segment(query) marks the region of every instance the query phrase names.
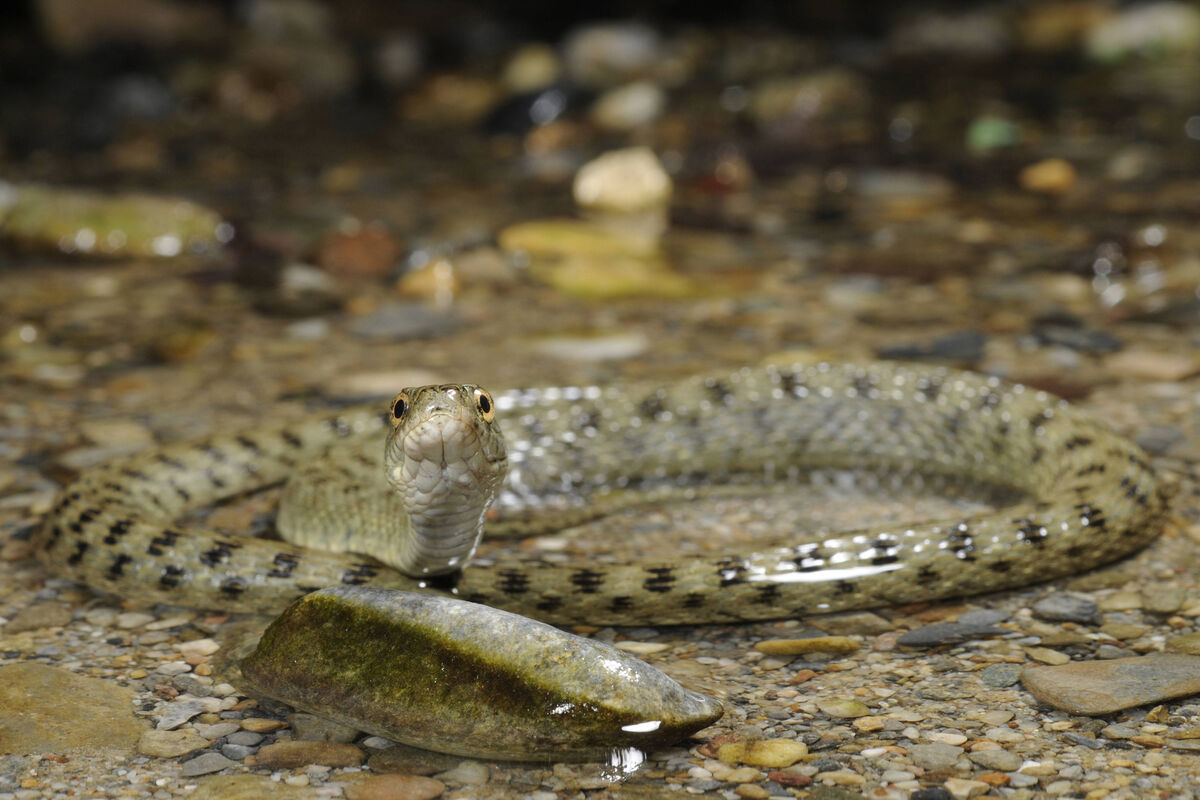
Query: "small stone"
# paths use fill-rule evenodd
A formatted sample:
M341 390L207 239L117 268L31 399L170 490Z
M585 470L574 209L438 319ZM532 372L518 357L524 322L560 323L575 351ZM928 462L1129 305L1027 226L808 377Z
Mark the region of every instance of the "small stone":
M458 315L450 311L433 308L424 303L414 302L388 303L373 312L354 321L350 326L351 333L360 338L397 341L418 338L432 338L449 333L461 326L462 321Z
M967 741L967 737L961 733L951 732L934 732L929 735L930 741L939 742L955 746L959 746L963 744Z
M431 800L441 795L446 789L445 784L438 780L421 776L397 774L386 774L371 777L345 785L345 800Z
M335 767L359 766L365 759L365 755L361 749L351 744L332 742L280 741L260 748L257 754L258 764L262 767L292 769L314 764Z
M968 758L973 762L987 769L1009 772L1019 769L1024 760L1018 755L1008 750L1000 749L985 749L968 753Z
M1062 665L1070 662L1070 656L1055 650L1043 647L1025 647L1024 649L1027 655L1032 659L1046 664L1055 665Z
M671 645L665 643L647 642L625 641L614 643L614 647L638 656L644 656L662 652L671 648Z
M1110 622L1102 625L1099 631L1112 638L1121 641L1131 641L1139 638L1149 630L1149 626L1130 623L1118 622Z
M821 712L833 718L856 718L870 715L870 708L860 701L848 699L834 698L832 699L818 699L816 703Z
M947 769L953 766L964 752L961 747L935 742L928 744L918 744L907 747L908 755L915 764L929 770Z
M211 740L229 736L240 730L239 724L234 722L223 722L212 724L199 724L195 725L196 732L207 739Z
M357 738L359 731L353 727L341 724L312 714L300 713L295 713L288 716L288 722L294 732L296 739L308 741L322 741L348 743Z
M631 213L664 206L669 202L672 192L672 182L653 151L646 147L635 147L605 153L583 166L576 175L573 188L575 202L582 208L623 213Z
M651 81L643 80L612 89L606 92L597 99L590 110L590 115L593 121L602 128L614 131L631 131L654 122L664 111L667 101L666 92L657 84Z
M824 615L813 621L814 626L824 631L844 636L858 635L867 636L876 636L894 630L895 626L891 621L872 612L866 611Z
M381 223L363 224L357 221L351 221L335 232L328 234L318 246L314 261L331 274L357 278L378 278L388 274L396 267L404 248L399 240Z
M859 641L850 637L842 636L821 636L798 639L774 639L762 641L755 645L756 650L771 655L793 656L818 652L845 653L853 652L859 649L861 645Z
M118 628L125 630L129 630L144 626L148 623L153 622L155 618L154 615L143 612L125 612L119 614L116 619L116 624Z
M199 659L211 655L219 650L220 646L215 640L208 638L204 638L176 644L173 647L180 652L189 663L194 663L191 659Z
M869 715L858 718L852 723L855 729L861 732L867 733L882 730L887 726L887 718L881 716Z
M1130 380L1142 379L1143 380L1169 382L1183 380L1200 372L1200 360L1190 355L1180 355L1169 353L1159 353L1137 349L1131 349L1110 356L1104 360L1104 368L1109 374L1121 375Z
M979 715L978 719L986 724L995 726L1002 725L1013 719L1014 713L1011 711L997 709L986 711Z
M750 742L729 742L718 747L718 759L726 764L741 763L752 766L772 768L781 768L790 766L808 754L808 746L802 742L788 739L766 739Z
M435 776L438 780L472 786L479 786L484 784L488 781L490 774L488 766L478 761L464 760L452 769L439 774Z
M954 800L966 800L983 795L990 791L991 787L987 782L954 778L945 781L943 785Z
M209 740L190 730L150 730L143 733L137 744L138 752L144 755L163 758L174 758L209 746Z
M1157 702L1200 692L1200 658L1191 655L1156 654L1143 657L1102 661L1076 662L1061 666L1028 668L1021 677L1025 686L1039 701L1074 714L1093 715L1109 714L1126 708Z
M155 668L155 673L169 677L177 676L191 671L192 666L184 661L172 661L170 662L164 662Z
M1095 601L1087 597L1059 592L1043 597L1032 605L1034 615L1042 619L1056 621L1067 621L1085 624L1093 624L1099 620L1099 609Z
M991 664L980 672L980 679L989 686L1000 688L1015 685L1020 679L1024 668L1021 664L1005 663Z
M267 733L279 730L287 727L287 723L279 720L264 718L244 718L240 724L243 730L259 733Z
M1058 158L1050 158L1029 165L1022 169L1018 177L1019 184L1025 190L1041 194L1065 194L1073 188L1077 180L1076 169L1066 160Z
M14 634L31 630L38 630L50 628L60 628L69 624L72 619L72 608L66 604L50 602L43 602L23 607L3 626L5 634Z
M902 360L944 360L967 364L976 363L984 357L987 343L987 335L979 331L969 330L952 333L935 339L927 343L891 345L879 348L876 352L880 358Z
M231 744L249 747L254 747L260 744L266 737L262 734L244 730L237 730L226 735L226 741Z
M177 728L206 710L205 703L197 699L175 701L167 704L155 727L159 730L168 731Z
M1194 655L1200 655L1200 633L1190 633L1174 637L1165 642L1164 648L1167 652Z
M221 746L220 750L221 754L230 759L236 761L241 761L255 752L256 748L252 746L244 745L233 743L228 743Z
M193 777L218 772L229 767L236 766L236 762L229 759L217 752L207 752L182 764L179 773L181 777Z
M752 767L746 766L739 768L730 770L728 773L720 774L720 780L732 783L746 783L761 780L762 776L761 771ZM715 773L713 777L718 777Z
M760 785L747 783L739 785L735 789L735 794L740 797L750 800L765 800L771 796L770 792Z

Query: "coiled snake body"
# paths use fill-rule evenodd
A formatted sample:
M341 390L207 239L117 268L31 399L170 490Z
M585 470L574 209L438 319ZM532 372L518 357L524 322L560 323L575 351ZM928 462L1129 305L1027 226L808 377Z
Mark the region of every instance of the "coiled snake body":
M1055 397L984 376L934 367L876 363L749 368L648 390L614 387L548 388L507 392L473 409L479 426L499 426L506 436L509 466L493 521L550 529L597 514L614 488L625 498L702 477L827 467L925 473L1016 488L1029 500L991 514L843 533L829 539L722 556L612 565L532 561L471 565L449 576L423 575L430 552L399 553L418 564L413 578L372 558L274 541L240 537L175 523L187 510L276 482L315 464L323 466L328 518L351 515L364 470L380 475L388 420L375 409L331 414L307 421L167 446L85 473L63 493L43 526L43 558L55 572L101 590L140 600L234 611L275 612L298 595L327 585L354 584L444 592L556 623L675 624L763 619L966 595L1026 585L1084 570L1131 553L1159 534L1169 494L1136 446ZM401 505L388 524L406 534L423 525L437 529L448 515L478 521L484 512L477 493L497 492L495 484L472 490L480 465L458 470L449 511L422 521ZM457 459L459 444L445 444L440 461ZM371 510L356 525L371 527L379 513ZM316 524L304 540L320 541L322 525ZM462 398L471 398L475 387L454 387ZM318 512L301 510L293 516L314 520Z

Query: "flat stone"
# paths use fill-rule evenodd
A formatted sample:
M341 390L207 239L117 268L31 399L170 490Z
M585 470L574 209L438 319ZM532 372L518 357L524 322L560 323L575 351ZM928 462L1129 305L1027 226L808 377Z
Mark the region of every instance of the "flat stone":
M441 781L423 776L396 774L386 774L371 777L345 785L345 796L347 800L431 800L444 793L446 786Z
M253 732L260 733L267 733L276 731L287 727L287 723L280 720L259 717L243 719L240 724L243 729Z
M847 653L856 651L862 646L858 640L845 636L819 636L799 639L774 639L762 641L755 645L756 650L771 655L793 656L818 652Z
M816 703L821 712L833 718L855 718L864 717L870 714L870 708L859 700L832 698L830 699L818 699Z
M86 752L118 750L131 751L146 727L132 715L134 692L107 681L77 675L69 671L32 662L22 662L0 666L0 754L16 754Z
M740 763L752 766L775 768L788 767L808 755L808 748L805 743L788 739L766 739L750 742L731 742L721 745L718 750L718 759L726 764Z
M229 736L240 730L240 725L235 722L223 722L212 724L199 724L195 725L195 730L199 735L211 740Z
M235 766L237 762L231 760L219 753L210 751L202 754L182 764L180 770L180 777L191 777L218 772L229 767Z
M311 788L290 786L278 781L273 781L267 776L247 774L236 774L215 776L198 781L196 789L187 796L188 800L262 800L266 798L273 800L312 800L314 795Z
M989 792L992 787L987 782L954 778L950 778L942 785L954 800L968 800L972 798L981 796Z
M490 771L486 764L471 760L464 760L453 768L436 776L438 780L468 785L484 785L490 776Z
M333 742L293 741L278 742L264 746L257 753L258 764L264 767L290 769L312 765L319 765L335 767L359 766L365 759L365 754L361 749L351 744Z
M1200 633L1188 633L1168 639L1165 643L1164 647L1167 652L1196 655L1200 655Z
M6 634L13 634L31 630L61 627L68 625L72 619L72 610L70 606L62 603L44 602L26 606L18 610L3 628Z
M1163 614L1173 613L1181 608L1186 598L1184 588L1176 584L1151 583L1142 589L1145 610L1156 613Z
M206 710L206 704L197 698L190 700L179 700L168 704L155 727L160 730L171 730L177 728Z
M255 753L256 747L232 743L228 743L221 746L220 750L221 754L230 759L236 761L240 761Z
M190 730L150 730L143 733L138 742L137 747L139 754L162 758L174 758L209 746L209 740Z
M1011 634L1009 629L997 627L994 623L1005 619L1008 615L1000 611L999 615L993 613L965 615L956 622L938 623L921 627L908 632L899 637L897 644L906 647L931 647L943 644L960 642L970 639Z
M1093 624L1099 620L1099 609L1097 603L1090 598L1061 592L1046 596L1034 603L1031 608L1035 615L1042 619L1057 621L1067 621L1085 624Z
M254 747L261 743L265 737L262 734L244 730L237 730L226 735L226 740L228 743L242 746Z
M1194 694L1200 691L1200 657L1180 654L1155 654L1136 658L1075 662L1060 666L1028 668L1023 674L1022 680L1025 686L1039 701L1073 714L1096 715L1108 714L1128 708Z
M980 679L987 685L999 688L1014 685L1019 681L1024 668L1021 664L1007 663L991 664L980 672Z
M963 748L942 743L936 743L912 745L906 748L910 759L917 765L930 770L947 769L953 766L963 754Z
M288 716L288 722L292 729L296 739L308 741L321 741L347 743L352 742L360 734L357 729L316 715L304 713L295 713Z
M1008 750L1000 749L985 749L975 751L968 754L968 758L973 762L986 769L1009 772L1019 769L1024 760L1018 755Z

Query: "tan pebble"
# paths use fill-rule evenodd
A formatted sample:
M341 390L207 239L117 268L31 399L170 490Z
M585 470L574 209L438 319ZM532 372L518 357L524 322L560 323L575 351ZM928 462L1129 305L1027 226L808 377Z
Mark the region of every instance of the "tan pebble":
M1097 603L1102 611L1119 611L1140 610L1145 602L1139 592L1120 590L1110 594Z
M174 758L209 746L210 742L191 730L148 730L141 735L137 745L138 752L143 755L162 758Z
M1148 626L1129 623L1111 622L1101 626L1100 631L1114 639L1122 641L1134 640L1140 637L1149 630Z
M129 672L129 677L132 679L141 679L146 677L149 673L144 669L140 668L136 668Z
M1061 720L1057 721L1052 721L1045 726L1047 730L1056 731L1072 730L1076 726L1076 722L1069 720Z
M1149 734L1141 734L1131 738L1131 741L1145 747L1160 747L1165 745L1165 739L1161 736Z
M1007 723L1014 717L1014 713L1010 711L1000 710L991 710L985 712L978 717L981 721L990 725L1001 725Z
M992 772L977 776L977 780L993 787L999 787L1007 785L1011 779L1009 775L1001 772Z
M860 649L861 643L852 637L838 636L825 636L800 639L779 639L765 640L755 645L756 650L771 655L798 655L819 652L848 653Z
M383 774L345 785L345 800L431 800L443 794L446 787L441 781L428 777L400 774Z
M756 768L747 766L730 770L723 775L720 780L733 783L747 783L762 780L762 772Z
M1059 766L1054 761L1050 760L1039 763L1030 764L1024 766L1018 770L1020 773L1040 777L1045 777L1057 774L1059 770Z
M787 681L789 685L794 685L806 682L817 676L818 673L810 669L801 669L796 672L794 676Z
M779 771L773 771L768 773L768 779L776 782L783 786L802 787L810 785L813 781L812 777L803 774Z
M628 641L614 643L614 647L641 656L654 654L671 648L671 645L663 643Z
M116 624L118 628L128 630L138 628L154 621L154 616L144 612L124 612L118 615L116 619Z
M436 257L421 267L406 272L397 285L397 290L404 295L425 298L440 306L449 304L461 289L453 261L444 257Z
M1020 171L1018 178L1020 186L1027 191L1045 194L1063 194L1071 190L1076 183L1077 175L1075 168L1067 161L1057 158L1050 158L1028 165Z
M208 663L201 663L196 665L193 671L195 674L203 676L210 676L213 671L212 665Z
M769 791L757 784L742 784L736 787L735 792L739 797L748 798L748 800L765 800L771 796Z
M575 202L582 208L629 212L666 205L672 194L672 181L651 149L643 146L611 151L603 154L581 167L575 176L573 191Z
M145 628L150 631L160 631L188 624L196 615L189 613L184 614L177 614L152 621L146 624Z
M843 699L817 699L817 705L821 712L831 717L838 718L855 718L870 715L870 708L860 701Z
M815 780L821 782L826 782L838 785L860 785L865 783L865 778L858 774L848 770L838 770L834 771L822 772L814 776Z
M943 783L943 788L956 800L966 800L986 794L992 787L987 783L981 781L952 778Z
M1173 637L1165 642L1164 649L1169 652L1196 655L1200 655L1200 633L1191 633Z
M718 759L727 764L740 763L755 766L780 768L790 766L808 754L807 745L799 741L784 739L768 739L749 743L743 742L730 742L721 746L718 751Z
M294 786L299 787L308 786L310 782L309 776L304 774L298 775L290 775L284 778L284 783L289 786Z
M282 741L261 747L257 754L258 764L265 767L291 769L312 765L320 765L334 767L358 766L366 759L363 751L355 745L343 743L307 741Z
M1069 656L1058 651L1042 647L1024 647L1026 653L1030 658L1043 663L1053 665L1067 664L1071 660Z
M1157 705L1146 713L1145 720L1150 723L1165 723L1169 721L1170 712L1166 705Z
M287 723L283 721L264 718L251 718L242 719L240 723L242 728L249 731L259 733L266 733L282 729L287 727Z
M1200 369L1200 361L1190 355L1180 355L1133 349L1113 354L1105 359L1105 367L1110 373L1125 376L1129 378L1167 382L1183 380L1196 374Z
M339 230L327 234L318 246L315 259L319 266L333 274L348 277L379 277L393 269L403 250L401 242L382 223L369 223L365 225L352 220Z
M175 644L174 648L187 658L200 657L204 657L212 654L216 652L220 649L220 645L214 640L209 638L204 638Z
M962 734L941 732L936 732L929 735L929 740L955 746L959 746L965 743L968 737Z
M881 730L885 727L887 721L886 717L872 715L859 718L852 723L855 729L861 732L873 732Z
M1067 665L1027 668L1021 676L1026 689L1040 701L1074 714L1099 715L1200 692L1200 658L1191 655L1171 654L1154 654L1147 656L1123 659L1076 662Z

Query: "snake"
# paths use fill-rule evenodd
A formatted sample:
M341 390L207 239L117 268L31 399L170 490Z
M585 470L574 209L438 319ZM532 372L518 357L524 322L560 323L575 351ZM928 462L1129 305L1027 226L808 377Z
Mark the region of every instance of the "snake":
M1018 588L1091 569L1136 552L1161 533L1172 493L1140 448L1095 418L1049 393L989 376L935 365L869 362L769 364L653 385L556 386L491 393L472 385L419 387L402 392L391 405L327 411L304 419L159 446L81 473L57 498L38 534L40 556L52 573L127 600L236 612L276 613L298 597L328 585L360 585L447 594L561 625L664 625L741 622L938 600ZM785 540L708 557L690 553L614 563L559 559L471 560L480 530L554 531L703 483L718 485L739 476L752 482L827 468L937 476L950 485L972 482L1005 487L1017 493L1012 504L944 519L892 520L807 541ZM186 521L189 512L290 480L282 495L296 494L300 504L279 511L280 528L293 528L294 542L238 535Z

